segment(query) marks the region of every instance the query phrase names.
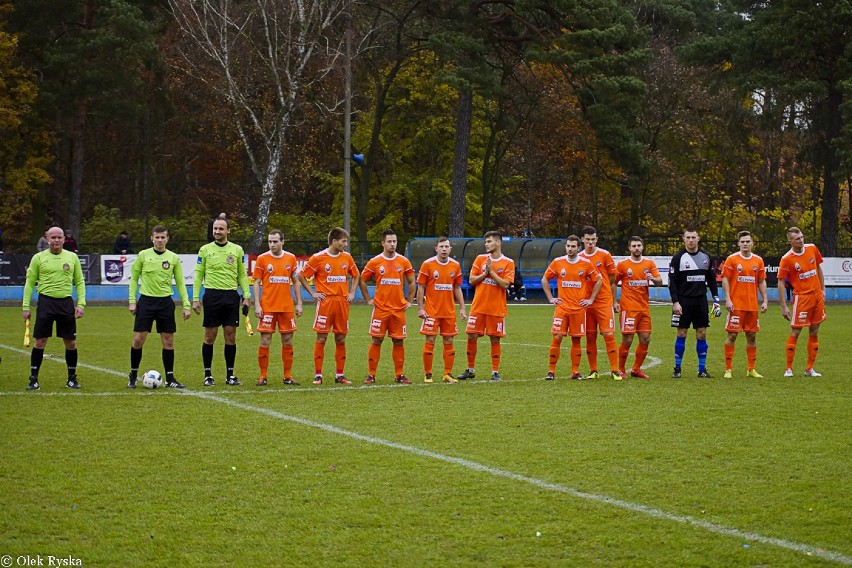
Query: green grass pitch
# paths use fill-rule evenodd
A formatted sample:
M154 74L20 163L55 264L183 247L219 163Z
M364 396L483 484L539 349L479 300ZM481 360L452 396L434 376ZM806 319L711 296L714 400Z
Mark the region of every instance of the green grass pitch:
M215 349L214 388L202 388L200 317L181 322L176 337L176 373L188 391L126 389L132 319L126 308L92 305L78 325L81 392L65 389L62 340L49 341L39 392L25 392L30 356L22 347L23 327L19 308L0 308L0 562L16 565L30 557L78 560L83 566L807 566L852 564L852 393L846 355L852 306L829 304L817 367L823 378L803 378L806 337L800 339L794 379L784 379L784 344L788 329L776 304L761 319L757 368L767 379L745 379L745 337L738 338L734 379L722 380L722 322L715 319L708 333L711 380L695 379L694 334L689 334L683 379L670 379L674 335L666 306L653 309L655 330L646 369L653 379L570 381L566 340L555 382L545 382L551 307L510 305L500 382L422 385L421 339L415 311L410 310L405 369L414 386L393 385L390 340L384 343L377 386L365 387L369 307L353 306L346 373L356 385L342 388L332 382L333 346L326 348L326 385L312 386L313 306L308 306L295 338L297 388L282 386L276 337L270 356L270 387L255 387L258 337L239 328L237 372L245 386L225 387L221 336ZM145 347L142 369L161 369L159 337L152 333ZM477 370L483 379L488 376L489 348L480 340ZM462 335L456 340L456 373L466 365ZM442 349L436 348L435 369L440 373Z

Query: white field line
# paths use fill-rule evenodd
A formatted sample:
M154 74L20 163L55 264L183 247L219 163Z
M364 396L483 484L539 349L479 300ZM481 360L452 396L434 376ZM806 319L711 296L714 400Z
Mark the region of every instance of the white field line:
M285 414L280 412L235 401L207 392L187 390L174 392L219 403L235 408L262 414L276 419L288 421L371 444L394 449L419 456L445 462L471 470L529 484L544 489L646 515L656 519L667 520L704 529L710 532L742 539L822 558L846 565L852 565L852 556L802 543L762 535L702 520L691 516L674 514L652 507L598 494L581 491L567 486L489 466L484 464L354 432L331 425ZM113 375L124 376L120 371L87 365L90 369ZM63 393L78 396L95 396L100 393L79 393ZM22 353L28 353L24 350L1 345L5 348ZM46 358L57 362L65 363L60 357ZM349 387L333 390L353 390ZM476 381L484 384L489 381ZM365 388L378 388L374 386Z

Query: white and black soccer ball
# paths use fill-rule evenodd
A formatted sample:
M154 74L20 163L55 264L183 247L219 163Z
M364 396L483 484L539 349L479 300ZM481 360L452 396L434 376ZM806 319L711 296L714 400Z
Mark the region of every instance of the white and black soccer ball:
M161 374L155 370L149 370L143 375L142 380L142 384L145 388L152 389L156 389L160 387L163 382Z

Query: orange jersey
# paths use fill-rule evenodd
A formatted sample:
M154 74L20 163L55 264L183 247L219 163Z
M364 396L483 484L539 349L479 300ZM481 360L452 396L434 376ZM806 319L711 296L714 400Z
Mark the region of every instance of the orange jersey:
M600 273L603 278L604 282L601 289L596 298L593 306L604 306L609 307L613 305L613 296L611 284L611 277L616 274L616 266L612 255L607 251L598 247L593 254L586 254L584 249L578 253L579 258L584 258L593 264ZM587 285L588 297L590 295L595 282L591 282Z
M294 276L298 273L297 260L293 254L283 250L282 257L274 257L271 252L264 253L257 257L252 277L262 285L261 306L263 313L294 312L294 304L291 290Z
M553 260L545 271L544 275L547 280L557 279L558 296L563 302L555 308L570 313L586 310L578 303L583 299L591 296L587 290L594 287L595 282L602 279L601 273L586 259L578 256L574 261L569 260L566 255Z
M779 281L789 279L797 295L821 293L822 287L819 279L818 268L824 259L815 245L805 243L803 252L798 254L790 250L782 258L780 262L777 277Z
M474 298L470 310L470 314L482 314L503 317L507 316L507 300L506 289L500 286L491 277L487 277L475 287ZM515 277L515 266L513 260L502 255L498 260L492 260L492 267L499 277L512 283ZM490 255L484 254L476 257L472 266L471 275L477 276L485 273L485 265Z
M747 259L738 252L729 256L725 261L722 268L722 277L728 279L730 298L736 311L755 311L759 311L758 298L759 283L767 278L764 262L760 256L753 254Z
M412 275L414 271L409 260L404 256L394 253L394 258L388 258L381 254L374 257L368 261L361 273L363 280L375 279L376 285L374 297L374 305L378 310L395 311L406 310L407 300L403 290L408 275Z
M631 256L617 263L615 277L617 282L622 282L620 304L621 310L632 311L644 311L649 309L649 294L650 278L659 278L660 274L653 260L643 258L638 261L634 261Z
M311 256L303 269L302 274L307 278L313 277L316 291L331 296L346 297L349 292L347 276L358 277L359 271L351 255L345 251L335 255L331 254L327 248Z
M424 295L425 299L424 308L426 312L430 317L438 319L443 318L455 318L455 305L454 286L462 286L463 280L460 263L449 257L446 263L441 263L435 255L422 263L417 279L417 284L424 286Z

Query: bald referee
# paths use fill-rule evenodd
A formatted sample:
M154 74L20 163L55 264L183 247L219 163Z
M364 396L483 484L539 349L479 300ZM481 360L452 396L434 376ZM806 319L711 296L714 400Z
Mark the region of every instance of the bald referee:
M243 248L228 241L229 225L226 219L219 218L213 222L213 233L214 241L201 247L198 254L193 287L193 308L197 315L201 313L202 304L200 300L202 283L205 289L203 300L203 325L205 333L202 349L202 358L205 376L204 386L214 386L215 382L212 376L213 347L218 334L218 328L222 326L225 344L224 353L226 368L226 385L242 385L234 373L236 355L236 329L239 324L240 298L237 289L242 289L242 304L247 311L250 304L250 294L247 273L243 260Z
M24 321L31 318L30 303L34 288L38 289L38 306L33 333L35 344L31 354L31 369L28 390L36 390L40 388L38 377L48 339L52 336L54 321L56 324L56 335L62 338L65 344L65 356L68 372L66 386L73 389L80 389L76 373L78 357L76 339L76 319L82 318L86 301L86 291L80 262L77 254L62 248L65 241L63 229L53 226L47 232L49 248L33 256L27 271L22 304ZM72 297L73 286L77 291L77 302L76 307Z

